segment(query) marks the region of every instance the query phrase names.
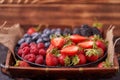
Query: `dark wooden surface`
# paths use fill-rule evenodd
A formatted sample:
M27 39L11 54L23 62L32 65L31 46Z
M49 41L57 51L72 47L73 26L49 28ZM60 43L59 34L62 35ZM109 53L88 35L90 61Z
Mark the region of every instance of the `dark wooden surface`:
M11 2L8 0L4 0L3 4L0 4L0 24L1 24L5 21L9 22L6 24L11 25L12 25L16 23L25 24L47 24L72 25L80 25L86 23L90 25L92 24L95 18L97 18L97 20L105 24L105 26L109 26L110 24L114 24L116 27L114 33L118 38L120 35L120 0L40 0L36 0L36 2L33 2L33 0L28 0L28 2L23 2L26 0L21 0L21 2L16 2L19 0L13 0L13 2ZM6 50L4 47L0 46L0 62L3 62L5 56ZM0 80L12 80L7 76L3 75L0 71ZM110 79L101 79L104 80L119 80L120 78L120 73L117 74L117 75ZM32 79L35 80L42 80L40 79ZM79 79L82 80L84 79Z

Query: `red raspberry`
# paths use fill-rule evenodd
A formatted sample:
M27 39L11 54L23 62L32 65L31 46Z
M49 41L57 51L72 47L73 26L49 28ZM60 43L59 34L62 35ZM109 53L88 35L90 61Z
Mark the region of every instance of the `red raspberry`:
M37 44L34 42L32 42L28 45L31 47L37 47Z
M46 50L44 49L40 49L39 52L40 55L45 56L46 54Z
M26 54L25 55L29 53L30 53L30 49L27 45L26 47L22 48L22 54Z
M37 44L38 49L41 49L45 48L44 42L43 44L42 42Z
M22 56L22 49L18 49L18 55L21 56Z
M24 56L24 59L30 61L31 62L35 62L36 56L33 54L28 54Z
M39 52L37 48L38 47L31 47L30 52L31 53L37 55L39 54Z
M15 66L24 67L30 67L30 66L27 62L23 61L17 61L17 64L16 62Z
M41 55L37 56L37 57L35 61L35 63L39 64L43 64L44 63L44 59L42 55Z
M27 46L28 47L29 46L28 43L24 43L26 42L22 43L20 47L21 49Z

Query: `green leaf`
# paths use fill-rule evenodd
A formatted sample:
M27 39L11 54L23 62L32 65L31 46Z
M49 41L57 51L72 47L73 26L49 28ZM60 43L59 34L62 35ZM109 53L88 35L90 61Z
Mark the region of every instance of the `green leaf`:
M72 56L72 63L73 65L77 65L78 64L80 60L78 56L76 54L73 58Z
M67 55L64 60L65 64L65 66L69 66L71 62L69 57Z

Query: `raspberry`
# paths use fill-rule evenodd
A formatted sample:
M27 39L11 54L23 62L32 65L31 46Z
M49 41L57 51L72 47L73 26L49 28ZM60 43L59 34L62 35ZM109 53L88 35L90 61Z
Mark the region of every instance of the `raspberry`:
M21 49L27 46L28 47L29 46L28 43L24 43L26 42L22 43L20 47Z
M38 49L46 48L45 47L44 42L43 44L42 42L37 44Z
M22 49L19 49L18 51L18 55L21 56L22 56Z
M30 47L34 47L32 46L37 47L37 44L35 42L31 42L29 45Z
M27 62L23 61L17 61L17 64L16 62L15 66L24 67L30 67L30 66Z
M30 61L31 62L35 62L36 56L33 54L28 54L24 56L24 59Z
M22 53L24 54L28 54L30 52L30 48L27 46L23 48L22 49Z
M39 52L40 55L45 56L46 54L46 53L45 49L40 49Z
M36 55L39 54L37 47L31 47L30 52L31 53Z
M35 61L35 63L39 64L43 64L44 63L44 59L42 55L41 55L37 56L37 57Z

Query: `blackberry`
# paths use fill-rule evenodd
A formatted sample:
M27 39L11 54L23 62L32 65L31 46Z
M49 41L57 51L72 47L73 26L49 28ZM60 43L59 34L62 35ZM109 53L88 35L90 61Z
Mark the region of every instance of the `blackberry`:
M88 36L88 37L92 35L93 35L92 30L92 28L87 25L82 25L80 29L80 35L84 36Z
M102 36L101 32L95 27L92 27L92 31L93 35L99 35L101 38Z
M76 27L78 28L74 28L73 30L73 34L80 34L80 28Z

